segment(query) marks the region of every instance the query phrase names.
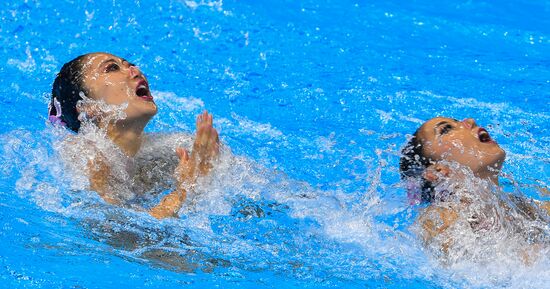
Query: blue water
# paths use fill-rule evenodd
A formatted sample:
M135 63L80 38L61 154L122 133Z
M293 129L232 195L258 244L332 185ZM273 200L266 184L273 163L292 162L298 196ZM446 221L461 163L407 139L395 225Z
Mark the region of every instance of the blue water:
M532 267L504 264L445 266L437 262L410 231L416 211L408 207L405 192L399 184L398 167L399 151L410 133L425 120L438 115L459 118L472 117L487 129L508 153L502 182L505 190L540 199L550 199L536 187L550 188L550 60L550 2L546 1L287 1L9 1L0 7L0 124L0 288L13 288L203 288L550 288L550 261L546 255ZM51 82L64 62L91 51L107 51L133 61L147 74L160 110L146 130L158 132L192 132L194 116L205 108L212 112L223 142L240 159L238 167L213 184L204 202L179 219L156 222L145 215L104 205L94 193L71 191L71 182L56 155L59 133L45 124ZM116 231L129 232L138 240L130 247L118 242ZM156 258L143 252L172 252L179 257Z

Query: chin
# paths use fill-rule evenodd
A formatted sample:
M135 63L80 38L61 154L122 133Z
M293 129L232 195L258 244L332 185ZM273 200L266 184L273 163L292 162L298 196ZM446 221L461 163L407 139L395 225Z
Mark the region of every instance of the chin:
M488 163L486 166L486 167L494 170L495 169L499 171L500 171L505 160L505 155L504 151L501 152L503 153L496 156L487 162Z
M156 106L154 110L146 111L148 112L144 113L145 118L146 117L148 117L148 119L150 119L156 115L157 113L157 109Z
M134 109L137 115L138 114L154 115L156 114L158 110L157 106L154 102L150 101L147 102L139 103L139 105L135 105L134 108Z
M126 110L126 119L130 121L137 121L142 120L149 121L152 117L156 115L157 111L157 108L155 104L154 106L145 108L143 107L138 107L140 108L135 107Z
M502 166L506 158L506 153L502 148L498 147L498 152L495 161L496 162Z
M155 103L152 103L152 108L149 109L148 112L151 116L153 116L157 114L158 110L158 109Z

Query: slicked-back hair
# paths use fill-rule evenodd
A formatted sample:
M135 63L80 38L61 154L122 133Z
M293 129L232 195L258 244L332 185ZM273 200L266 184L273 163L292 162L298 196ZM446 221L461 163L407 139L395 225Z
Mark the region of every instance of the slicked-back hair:
M423 177L423 173L431 163L431 160L425 156L423 149L423 143L418 137L419 129L413 135L401 152L400 165L400 175L402 180L407 180L415 178L421 180L420 195L420 199L421 203L431 203L434 199L434 188L431 182L427 180Z
M87 94L87 91L84 85L82 76L83 72L84 61L88 54L84 54L79 56L72 60L64 64L60 71L57 75L52 86L52 99L51 99L49 115L56 115L57 113L54 103L54 98L59 102L61 109L61 119L69 129L77 133L81 124L78 118L78 114L77 107L78 101L82 100L81 93Z

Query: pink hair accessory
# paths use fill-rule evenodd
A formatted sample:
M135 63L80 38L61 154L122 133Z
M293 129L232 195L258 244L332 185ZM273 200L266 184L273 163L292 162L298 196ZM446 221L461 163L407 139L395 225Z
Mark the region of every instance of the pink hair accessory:
M421 187L418 181L413 180L409 179L406 184L407 196L409 203L409 205L416 205L421 203Z
M53 101L53 108L55 108L56 113L54 116L52 113L52 106L50 103L49 110L49 116L48 118L51 123L55 125L59 125L64 126L66 125L66 123L62 121L61 117L62 113L61 106L59 102L54 96Z

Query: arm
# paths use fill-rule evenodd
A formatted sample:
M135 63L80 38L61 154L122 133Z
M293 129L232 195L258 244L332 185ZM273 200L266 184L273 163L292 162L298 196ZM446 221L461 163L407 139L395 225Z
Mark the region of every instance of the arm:
M151 209L150 214L154 217L158 219L169 217L175 217L186 199L186 193L196 181L199 176L207 175L212 167L212 161L219 155L219 139L217 131L213 126L213 117L205 111L197 117L196 124L196 136L191 156L184 148L176 148L176 153L179 157L180 161L174 173L177 186L176 190L164 197L158 205Z
M110 187L109 186L109 178L111 170L107 163L101 155L96 155L96 157L88 162L90 188L98 193L101 198L106 202L113 205L121 205L120 200L114 196ZM164 197L159 203L149 211L149 214L158 219L162 219L168 217L172 217L176 216L177 212L185 200L186 193L181 184L184 181L181 179L178 189ZM178 168L182 169L181 167L186 165L189 158L186 154L185 160L180 160L180 164Z
M550 201L539 201L541 202L536 202L538 206L542 209L550 216ZM550 194L550 190L547 188L541 187L537 187L542 194L545 195L549 196Z
M195 141L193 147L193 152L191 156L184 148L176 148L176 153L180 160L178 165L174 173L176 184L176 190L167 195L154 207L148 213L158 219L170 217L176 217L178 211L186 200L187 192L196 181L197 177L208 174L212 166L212 161L219 155L219 139L217 131L213 126L213 117L205 111L197 117L196 125L197 131ZM111 170L106 161L99 155L87 164L90 171L90 182L92 190L96 191L105 201L111 204L119 205L120 203L109 187L108 182Z
M550 216L550 201L541 201L535 200L534 202L536 205Z
M110 168L102 156L96 154L96 157L88 161L88 162L90 189L98 193L100 197L102 197L104 201L110 204L117 205L121 204L119 200L113 196L109 189L108 183L108 179L110 174Z
M176 190L167 195L162 199L158 205L152 208L149 212L150 215L158 219L161 219L169 217L176 217L179 210L183 204L186 198L186 193L183 189L182 191Z
M182 148L177 148L176 151L180 161L174 173L174 175L177 185L176 190L167 195L161 200L159 204L152 208L149 212L152 216L158 219L162 219L168 217L176 217L179 210L183 204L186 198L186 191L185 185L194 183L195 179L196 179L194 162L191 162L188 152Z
M548 214L550 215L550 201L545 201L544 203L543 201L541 205L540 205L547 213Z
M422 237L425 243L430 243L433 239L437 237L444 232L457 221L458 215L454 208L450 207L437 207L433 205L425 209L418 218L418 222L423 230L422 233ZM447 252L452 240L448 239L442 244L442 248L443 252Z

